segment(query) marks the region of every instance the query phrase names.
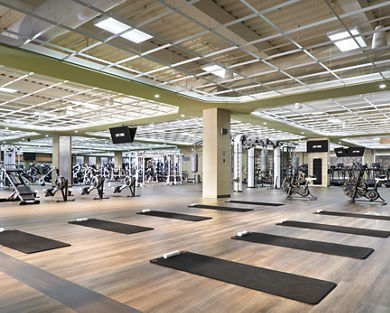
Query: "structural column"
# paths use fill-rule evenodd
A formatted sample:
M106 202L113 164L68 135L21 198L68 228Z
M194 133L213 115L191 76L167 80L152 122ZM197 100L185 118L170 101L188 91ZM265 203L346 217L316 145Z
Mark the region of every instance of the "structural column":
M116 169L117 168L122 168L123 166L123 162L122 151L115 151L115 157L114 161Z
M72 182L72 165L71 136L67 136L53 135L52 140L53 138L53 146L52 163L55 168L59 170L59 175L63 177L68 180L70 186ZM53 183L56 176L56 171L53 171L52 176Z
M202 196L208 198L221 198L230 196L231 184L231 158L230 135L230 112L216 108L211 109L207 109L203 111L203 182L202 187L203 189Z

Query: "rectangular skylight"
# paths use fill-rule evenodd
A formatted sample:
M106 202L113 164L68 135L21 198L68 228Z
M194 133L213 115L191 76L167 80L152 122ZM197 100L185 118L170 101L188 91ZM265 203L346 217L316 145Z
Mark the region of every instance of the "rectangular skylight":
M332 40L334 43L339 49L339 50L343 52L358 49L359 47L357 43L355 42L354 38L355 38L357 42L359 43L360 47L366 47L366 44L362 36L360 36L360 33L356 26L354 27L349 29L350 32L354 37L351 37L347 30L339 30L334 32L330 32L327 34L330 40Z
M139 30L132 28L128 25L121 22L113 18L106 18L102 19L98 19L94 24L94 25L111 33L115 34L124 33L120 37L124 38L131 41L135 43L140 43L145 41L153 37L153 36Z
M0 92L14 93L18 91L15 89L3 87L0 87Z
M210 65L205 65L201 67L203 70L209 73L213 74L222 78L225 78L225 69L219 65L209 64Z

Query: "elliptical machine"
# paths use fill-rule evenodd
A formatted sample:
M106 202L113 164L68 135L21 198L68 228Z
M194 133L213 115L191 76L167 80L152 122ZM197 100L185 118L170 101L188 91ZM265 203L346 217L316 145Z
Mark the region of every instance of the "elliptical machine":
M364 180L364 175L367 169L367 165L361 165L355 162L353 164L354 168L358 170L359 174L356 176L354 175L347 179L344 184L344 192L350 199L350 203L355 203L355 201L361 197L365 197L369 202L376 202L379 198L383 205L386 205L387 203L380 195L377 189L380 182L388 181L386 175L378 175L375 179L375 183L373 188L369 188Z

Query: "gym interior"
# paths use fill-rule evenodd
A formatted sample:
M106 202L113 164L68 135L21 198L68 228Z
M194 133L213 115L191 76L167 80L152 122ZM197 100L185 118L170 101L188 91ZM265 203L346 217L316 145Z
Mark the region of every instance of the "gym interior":
M0 0L0 133L1 155L0 184L0 312L163 313L207 312L218 313L258 312L341 313L390 312L390 267L390 211L390 80L390 1L378 0L35 0Z

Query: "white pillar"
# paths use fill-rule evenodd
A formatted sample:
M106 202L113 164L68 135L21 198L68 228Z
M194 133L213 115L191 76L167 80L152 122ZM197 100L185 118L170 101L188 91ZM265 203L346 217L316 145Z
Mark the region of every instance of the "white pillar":
M280 146L276 146L274 150L274 188L280 188L281 184L281 150Z
M247 186L248 188L252 188L256 187L255 174L255 147L253 147L247 150L248 159L247 164Z

